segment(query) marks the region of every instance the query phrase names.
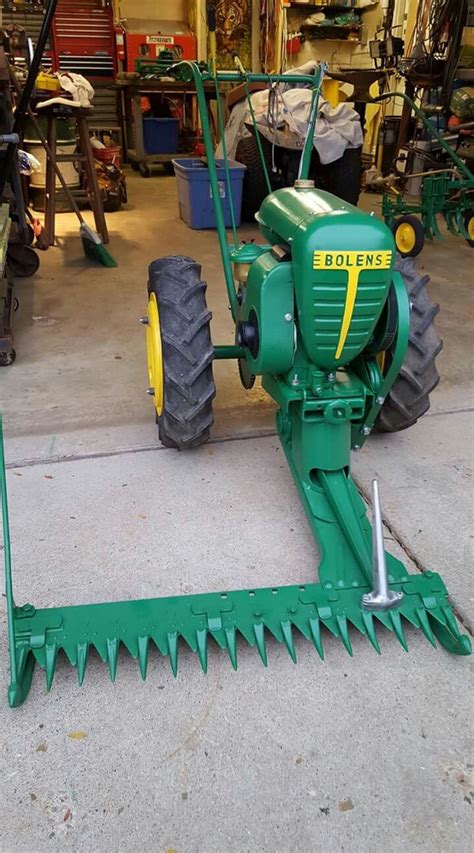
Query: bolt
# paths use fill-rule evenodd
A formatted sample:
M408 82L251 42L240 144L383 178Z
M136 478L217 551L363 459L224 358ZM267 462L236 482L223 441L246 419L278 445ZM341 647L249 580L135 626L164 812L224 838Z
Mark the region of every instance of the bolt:
M286 313L284 316L285 321L287 322L291 322L293 319L293 317L291 313Z
M375 214L373 210L370 212L370 216L373 217Z
M149 320L147 316L143 316L139 318L139 323L143 324L144 325L149 325Z
M360 433L365 436L369 435L371 432L371 428L367 426L365 426L361 428Z
M358 451L360 450L360 445L354 445L353 448L353 450L357 452Z
M154 396L155 392L155 389L151 387L146 390L147 395Z
M383 396L377 396L376 398L376 402L378 405L382 405L384 403L385 399Z
M336 374L333 372L329 372L327 375L327 381L331 383L334 382L336 378Z

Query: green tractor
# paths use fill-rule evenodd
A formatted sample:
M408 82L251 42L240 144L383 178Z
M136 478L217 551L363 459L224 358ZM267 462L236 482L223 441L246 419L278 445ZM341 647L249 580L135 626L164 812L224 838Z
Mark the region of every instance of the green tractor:
M52 683L59 650L63 650L83 682L90 647L94 647L115 680L120 645L138 660L142 677L146 677L150 645L169 658L173 674L177 673L180 643L185 642L207 671L209 639L226 652L235 670L239 637L255 648L266 666L268 635L283 643L295 662L294 632L302 634L324 658L324 644L332 635L352 654L351 632L358 631L380 652L377 632L382 626L392 632L407 651L405 623L419 629L434 647L437 641L452 654L469 655L471 641L460 632L442 578L432 571L410 574L400 561L385 551L377 481L373 481L372 527L368 520L366 506L350 474L350 453L360 449L373 429L398 430L413 425L429 406L429 394L438 379L434 360L442 345L432 324L437 308L430 302L423 279L418 278L409 258L397 269L393 235L385 224L325 191L317 190L308 178L313 132L309 132L295 186L269 193L256 216L264 242L240 244L234 228L234 245L228 244L206 107L203 81L266 82L269 76L220 71L216 78L193 63L182 62L173 71L195 85L200 111L225 282L235 328L234 345L212 345L210 319L199 263L185 256L164 257L150 264L146 325L149 381L161 441L166 446L185 451L207 442L213 422L214 359L238 359L243 386L249 389L257 375L277 406L276 427L306 513L320 550L319 582L260 588L37 610L30 604L16 607L13 599L5 475L1 478L11 678L9 703L17 707L28 694L35 662L45 669L48 690ZM291 80L314 86L311 119L314 128L320 80L302 75ZM272 82L284 82L284 75L274 75Z

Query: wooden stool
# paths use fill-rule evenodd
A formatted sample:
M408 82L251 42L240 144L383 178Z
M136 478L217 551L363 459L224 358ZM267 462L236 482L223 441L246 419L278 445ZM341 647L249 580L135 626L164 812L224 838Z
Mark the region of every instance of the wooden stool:
M47 141L55 160L56 164L81 162L84 169L88 191L69 189L76 201L88 200L94 215L95 227L103 243L108 243L109 239L101 195L99 189L93 154L89 135L88 118L93 112L92 108L86 108L53 103L42 108L38 105L39 112L47 114ZM48 156L46 169L45 188L45 212L44 231L49 245L54 245L55 239L55 225L56 177L54 169L54 165ZM77 146L77 151L70 154L60 154L56 153L57 137L56 118L73 117L76 126Z

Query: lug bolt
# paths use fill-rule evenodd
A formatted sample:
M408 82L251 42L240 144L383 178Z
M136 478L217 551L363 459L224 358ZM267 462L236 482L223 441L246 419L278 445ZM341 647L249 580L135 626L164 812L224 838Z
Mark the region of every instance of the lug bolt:
M367 426L363 426L360 431L362 435L367 436L371 433L371 428Z
M139 323L143 324L144 325L149 325L149 320L147 316L143 316L139 318Z
M291 322L293 319L293 317L291 313L286 313L284 316L285 321L287 322Z
M154 396L155 392L155 389L152 387L151 387L146 390L147 395Z
M382 396L377 396L376 398L376 402L378 405L382 405L385 401L385 398Z

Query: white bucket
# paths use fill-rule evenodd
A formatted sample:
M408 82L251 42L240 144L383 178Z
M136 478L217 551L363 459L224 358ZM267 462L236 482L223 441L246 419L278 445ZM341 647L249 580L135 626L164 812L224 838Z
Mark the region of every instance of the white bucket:
M45 185L47 156L42 144L37 141L25 140L24 144L25 150L35 156L40 163L41 167L40 171L33 172L30 177L30 187L44 189ZM80 184L78 173L73 163L65 162L58 164L67 185L71 187L78 187ZM65 154L70 155L74 153L76 149L76 141L58 141L56 148L57 154ZM56 177L55 185L57 190L61 188L61 184L58 178Z

